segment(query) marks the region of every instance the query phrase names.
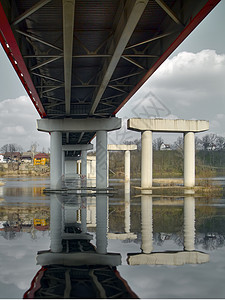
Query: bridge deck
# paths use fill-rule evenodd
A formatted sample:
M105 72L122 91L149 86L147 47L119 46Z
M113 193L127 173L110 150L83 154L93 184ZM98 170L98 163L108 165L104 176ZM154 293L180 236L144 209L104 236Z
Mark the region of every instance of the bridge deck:
M1 43L37 110L42 118L85 118L89 117L106 118L114 116L159 66L217 4L220 0L187 0L183 1L177 0L82 0L19 0L15 1L1 0L0 9L0 37ZM94 132L63 133L63 144L88 143L94 135Z

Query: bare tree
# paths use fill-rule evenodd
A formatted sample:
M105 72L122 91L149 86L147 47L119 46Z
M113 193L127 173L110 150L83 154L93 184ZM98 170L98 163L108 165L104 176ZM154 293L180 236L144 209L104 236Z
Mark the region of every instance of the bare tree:
M212 145L216 143L217 135L212 133L210 134L206 134L208 135L203 136L202 141L203 149L206 150L210 147L214 146Z
M164 140L160 137L159 137L153 140L153 149L156 150L160 150L161 146L164 142Z
M23 149L20 145L14 144L6 144L1 147L1 152L5 152L3 153L10 152L8 153L17 152L22 152L23 150Z

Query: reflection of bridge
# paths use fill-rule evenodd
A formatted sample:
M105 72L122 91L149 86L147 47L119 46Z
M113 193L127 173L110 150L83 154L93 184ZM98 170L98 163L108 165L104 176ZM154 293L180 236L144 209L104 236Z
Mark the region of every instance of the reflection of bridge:
M58 181L62 174L62 145L75 145L88 144L96 134L97 171L96 186L105 188L107 184L107 131L119 129L121 121L114 117L121 108L174 50L207 15L217 4L220 0L203 0L195 1L191 0L182 2L178 0L169 1L165 0L129 0L125 1L113 0L108 1L54 0L23 0L13 1L1 0L0 11L0 39L2 45L30 98L42 119L38 123L38 129L44 131L51 132L51 188L56 188ZM80 154L80 150L67 150L66 156L76 156Z

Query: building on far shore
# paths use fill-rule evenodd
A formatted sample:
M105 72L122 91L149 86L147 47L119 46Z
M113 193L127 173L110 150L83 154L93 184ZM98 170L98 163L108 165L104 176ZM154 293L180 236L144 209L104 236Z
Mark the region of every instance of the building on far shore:
M35 155L34 158L34 165L44 165L49 164L49 155L45 153L39 153Z
M33 161L33 156L32 152L23 152L21 156L21 162L26 163L32 163Z

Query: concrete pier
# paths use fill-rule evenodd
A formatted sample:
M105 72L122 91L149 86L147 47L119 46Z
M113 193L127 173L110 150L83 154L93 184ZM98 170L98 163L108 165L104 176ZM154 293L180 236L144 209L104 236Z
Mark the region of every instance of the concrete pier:
M86 150L82 150L81 153L81 174L82 178L86 178L87 176L87 152Z
M209 129L209 122L202 120L183 120L175 119L177 120L161 119L137 119L129 119L127 123L127 128L134 131L140 131L142 135L142 153L141 176L141 187L143 190L147 189L151 189L152 185L152 132L165 132L184 133L184 186L189 188L195 186L195 133L205 131Z
M152 168L153 163L152 148L152 131L143 131L141 135L141 141L142 145L141 154L141 185L142 189L148 189L152 187L152 174L153 166Z
M103 189L107 189L107 132L105 131L98 131L96 134L96 187L99 188Z
M125 182L129 182L130 180L130 151L136 150L137 149L137 145L131 144L132 145L118 144L109 144L107 147L108 151L124 151L125 163L125 168L124 166L125 172Z
M55 133L58 137L58 142L55 141L56 138L53 138L54 142L52 141L51 151L53 152L53 159L53 163L51 163L51 170L50 170L52 178L52 184L51 188L56 188L56 182L62 174L62 132L78 133L89 132L96 132L96 187L99 188L107 189L107 132L115 130L120 129L121 125L121 119L114 117L107 119L92 118L82 119L74 119L70 118L60 119L41 119L37 120L37 127L38 131L48 132ZM60 158L58 154L54 154L54 151L58 152L54 149L60 145L59 140L61 140L60 153ZM69 146L73 148L74 145L64 145L67 147ZM67 151L66 147L63 150ZM86 173L88 171L82 170ZM84 150L83 148L78 150ZM58 158L54 158L56 156ZM51 159L52 162L52 156Z
M188 132L184 133L184 186L187 187L194 187L195 185L195 137L194 132Z
M60 132L51 132L50 145L51 156L50 163L50 171L51 169L50 176L50 188L53 189L61 189L62 181L62 133Z

